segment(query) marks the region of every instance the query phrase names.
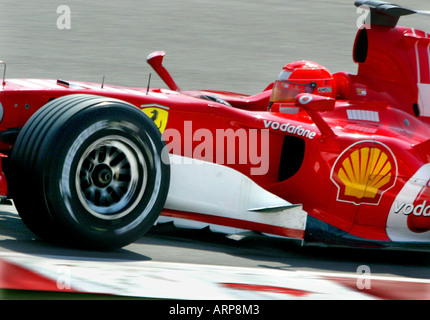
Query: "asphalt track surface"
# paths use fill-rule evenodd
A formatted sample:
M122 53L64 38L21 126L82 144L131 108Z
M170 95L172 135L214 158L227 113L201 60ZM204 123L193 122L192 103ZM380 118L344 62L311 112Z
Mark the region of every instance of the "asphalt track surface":
M150 68L145 62L147 54L157 50L166 50L165 64L182 89L217 89L252 94L260 91L273 81L286 63L302 59L312 60L323 64L333 72L344 71L354 73L356 69L351 56L358 15L352 1L286 1L207 0L183 1L166 0L148 1L65 1L61 0L13 1L5 0L0 2L0 60L7 62L7 78L44 78L100 82L105 75L105 83L146 88ZM58 247L38 240L28 230L11 207L0 206L0 253L20 253L38 256L77 257L90 260L96 258L123 261L153 261L295 270L309 270L338 273L356 273L359 266L366 265L370 267L372 274L430 279L430 257L429 253L329 248L301 248L284 241L258 237L237 241L227 239L222 235L201 231L178 230L170 227L155 228L148 236L118 251L107 253L82 251ZM70 7L71 19L70 29L59 29L56 24L60 16L56 9L62 4ZM401 19L402 24L424 29L429 26L430 18L415 16ZM419 9L430 9L426 1L396 1L396 3ZM157 76L152 76L151 87L166 87Z

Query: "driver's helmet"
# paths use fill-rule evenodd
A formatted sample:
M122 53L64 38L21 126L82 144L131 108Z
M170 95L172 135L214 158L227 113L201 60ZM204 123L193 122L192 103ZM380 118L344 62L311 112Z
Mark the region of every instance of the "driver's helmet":
M336 96L336 91L335 82L331 73L326 68L321 65L311 61L298 61L285 65L273 87L270 102L270 106L274 103L290 103L294 104L297 95L303 93L308 93L335 98Z

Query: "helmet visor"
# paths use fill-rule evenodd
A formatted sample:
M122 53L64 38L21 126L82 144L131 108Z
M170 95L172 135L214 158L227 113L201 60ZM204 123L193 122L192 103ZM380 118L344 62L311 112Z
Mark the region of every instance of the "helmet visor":
M287 102L294 102L297 95L303 93L313 93L316 88L316 82L311 82L304 84L296 83L286 80L277 80L274 84L272 91L270 102L272 103Z

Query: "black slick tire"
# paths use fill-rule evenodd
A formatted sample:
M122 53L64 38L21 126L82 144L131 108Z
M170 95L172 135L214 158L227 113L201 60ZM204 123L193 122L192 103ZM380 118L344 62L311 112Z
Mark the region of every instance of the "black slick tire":
M9 177L11 194L19 214L29 229L42 239L53 242L81 248L96 250L110 250L122 247L135 241L146 233L156 221L164 205L167 195L170 179L170 170L164 142L159 131L150 119L136 107L123 101L105 97L79 94L61 97L50 102L36 112L27 122L18 137L10 159Z

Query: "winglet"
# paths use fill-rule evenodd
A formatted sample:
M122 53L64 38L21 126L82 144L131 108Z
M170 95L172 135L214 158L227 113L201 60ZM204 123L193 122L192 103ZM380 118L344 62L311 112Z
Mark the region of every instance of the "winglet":
M289 209L297 208L303 206L299 204L292 204L290 205L272 206L267 207L255 208L251 208L246 211L255 212L259 212L263 213L268 212L275 212L286 211Z

